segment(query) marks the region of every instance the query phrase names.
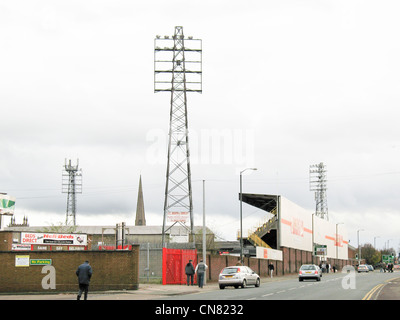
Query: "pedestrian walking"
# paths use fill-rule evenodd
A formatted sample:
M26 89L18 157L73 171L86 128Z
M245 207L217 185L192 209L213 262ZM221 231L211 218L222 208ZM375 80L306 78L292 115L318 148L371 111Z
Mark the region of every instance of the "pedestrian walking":
M89 261L85 261L84 263L79 266L76 272L76 274L78 278L79 287L79 291L77 296L77 300L80 300L83 292L84 294L84 300L87 300L88 292L89 285L93 271L89 263Z
M268 264L268 268L270 275L270 277L273 278L274 266L271 261L269 265Z
M204 263L202 259L201 259L199 264L197 264L195 271L196 274L197 272L197 276L198 286L201 288L203 288L203 284L204 280L205 272L207 270L208 266Z
M192 262L191 258L185 267L185 273L187 276L187 286L189 286L189 281L192 286L193 286L194 282L194 279L195 269L192 263Z

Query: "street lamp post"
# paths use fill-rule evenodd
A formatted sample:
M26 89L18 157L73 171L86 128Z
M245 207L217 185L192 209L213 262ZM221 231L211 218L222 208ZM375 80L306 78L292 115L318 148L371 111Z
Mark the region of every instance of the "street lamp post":
M203 244L202 248L203 260L205 264L206 262L206 226L205 207L205 180L202 180L203 184L203 240ZM207 277L205 276L203 280L204 284L206 284L206 281Z
M242 215L242 173L248 170L257 170L257 168L246 168L240 172L240 261L243 266L243 232Z
M341 224L345 224L343 223L337 223L336 226L336 259L338 259L338 249L339 245L338 236L338 225Z
M360 229L358 230L357 231L358 248L358 265L360 265L361 257L361 250L359 242L359 231L364 231L364 229Z
M376 238L380 238L380 236L376 236L375 238L374 236L374 248L376 251Z

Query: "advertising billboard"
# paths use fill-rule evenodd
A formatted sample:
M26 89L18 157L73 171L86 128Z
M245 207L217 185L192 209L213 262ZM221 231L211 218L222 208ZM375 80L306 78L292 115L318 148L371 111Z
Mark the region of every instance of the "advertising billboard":
M279 217L280 229L280 246L287 247L308 251L312 251L312 213L285 198L281 196L280 199Z
M45 233L33 233L21 232L21 244L48 245L67 245L71 246L75 245L80 246L87 246L87 234L67 234Z
M307 210L301 207L287 199L281 196L280 198L279 219L280 241L280 246L308 251L314 251L316 245L324 249L323 257L330 258L348 259L348 249L347 232L344 224L338 224L318 217L314 215L312 210Z
M170 222L182 222L187 223L187 222L189 219L189 212L168 212L167 217L167 221Z
M330 221L314 216L314 243L320 245L326 245L326 257L344 259L348 259L348 249L347 232L345 226L342 224L336 224Z

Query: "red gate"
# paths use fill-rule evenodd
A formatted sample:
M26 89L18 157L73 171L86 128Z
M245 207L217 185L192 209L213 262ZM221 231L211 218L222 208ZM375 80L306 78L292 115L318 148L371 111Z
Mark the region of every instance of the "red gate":
M185 272L185 267L191 258L194 268L197 264L197 250L183 249L173 249L163 248L163 256L162 277L162 281L163 285L170 284L186 284L187 278ZM196 276L195 279L196 282Z

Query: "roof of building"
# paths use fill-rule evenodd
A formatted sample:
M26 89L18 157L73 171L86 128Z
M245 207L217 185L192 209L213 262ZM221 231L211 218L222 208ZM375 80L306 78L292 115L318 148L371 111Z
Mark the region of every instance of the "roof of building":
M133 235L162 235L162 226L140 226L126 225L125 228L128 234ZM76 230L72 233L97 234L115 234L116 225L111 226L76 226ZM43 231L52 227L46 226L15 226L13 227L5 227L5 231L33 232L45 232ZM168 230L166 230L166 234L175 235L184 235L188 234L188 229L180 225L175 225ZM202 226L194 226L193 228L195 233L202 231ZM211 234L213 233L208 227L206 233Z

